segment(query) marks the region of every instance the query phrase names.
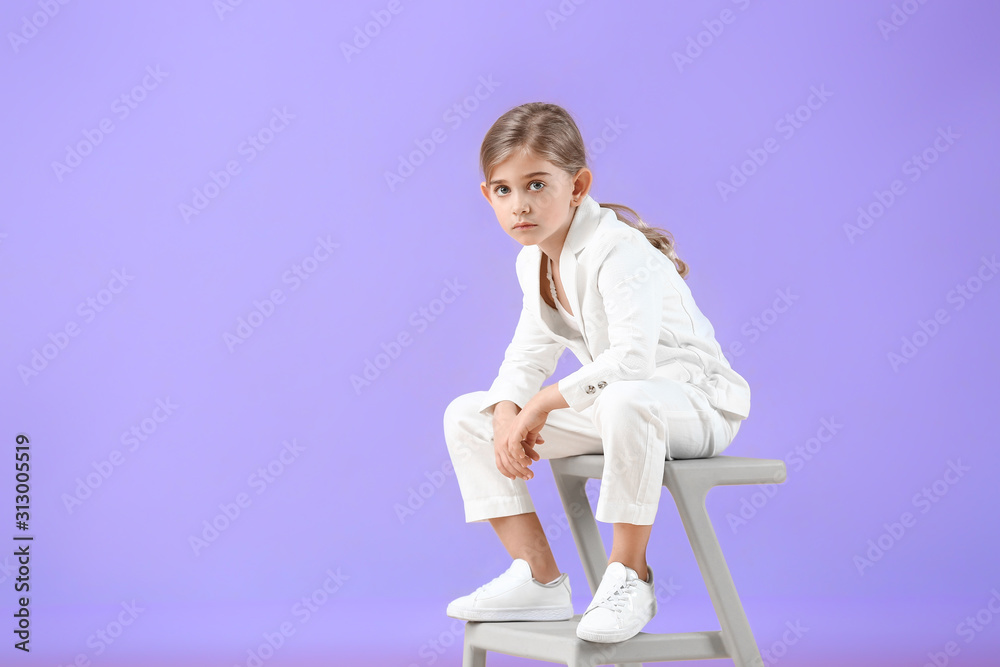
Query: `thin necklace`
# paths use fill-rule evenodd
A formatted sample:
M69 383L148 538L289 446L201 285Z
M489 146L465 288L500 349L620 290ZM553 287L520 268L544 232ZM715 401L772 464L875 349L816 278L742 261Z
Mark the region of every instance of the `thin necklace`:
M547 273L547 277L549 284L552 297L554 302L558 304L558 298L556 290L554 283L552 272L552 261L551 257L548 258Z

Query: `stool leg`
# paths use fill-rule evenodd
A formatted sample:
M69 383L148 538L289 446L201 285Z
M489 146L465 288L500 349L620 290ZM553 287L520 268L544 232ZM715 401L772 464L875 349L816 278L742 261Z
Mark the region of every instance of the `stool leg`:
M608 555L598 529L597 523L585 489L586 478L559 474L554 472L554 479L588 582L592 595L596 592L607 566Z
M591 590L591 595L595 594L607 567L608 556L599 532L593 509L586 494L586 478L559 474L553 467L554 478L559 495ZM618 667L642 667L642 663L619 664ZM573 667L581 663L575 658L568 664Z
M463 667L486 667L486 650L472 645L467 635L463 647Z
M721 549L705 504L708 488L698 485L688 485L678 482L676 486L675 502L721 626L723 642L736 667L761 667L763 663L756 642Z

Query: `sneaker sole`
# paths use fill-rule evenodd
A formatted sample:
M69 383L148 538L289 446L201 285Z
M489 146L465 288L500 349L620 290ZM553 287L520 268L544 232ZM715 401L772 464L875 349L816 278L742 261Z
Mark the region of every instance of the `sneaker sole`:
M473 609L448 607L447 616L461 620L472 621L553 621L570 620L574 615L572 607L559 607L524 609Z
M577 637L586 641L601 643L616 643L628 640L637 635L644 626L641 626L634 631L630 631L626 634L596 633L577 628Z
M623 629L616 632L599 632L586 630L578 625L576 632L578 638L588 641L600 643L616 643L628 640L637 635L652 619L655 614L654 610L654 614L641 623L636 624L627 629Z

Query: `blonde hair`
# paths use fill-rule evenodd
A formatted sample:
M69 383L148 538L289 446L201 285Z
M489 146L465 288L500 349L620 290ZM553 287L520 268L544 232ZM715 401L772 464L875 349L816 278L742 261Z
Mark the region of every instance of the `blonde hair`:
M489 182L493 169L517 151L527 151L552 163L572 176L580 169L587 166L585 144L577 125L568 111L556 104L534 102L520 105L509 110L497 119L487 132L481 145L480 166L485 181ZM624 205L612 203L599 203L600 207L613 209L618 219L642 232L648 241L672 261L681 277L686 279L690 267L676 255L674 239L669 231L647 225L636 211ZM545 301L555 307L547 290L542 290ZM543 283L546 276L542 273Z

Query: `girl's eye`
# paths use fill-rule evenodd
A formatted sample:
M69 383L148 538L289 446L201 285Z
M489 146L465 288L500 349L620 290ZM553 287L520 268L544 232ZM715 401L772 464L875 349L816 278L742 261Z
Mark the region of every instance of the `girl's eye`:
M500 192L501 189L509 189L508 186L502 185L498 185L494 190L495 193L501 195L506 193ZM536 184L544 186L544 183L540 181L533 181L528 185L530 190L532 185ZM538 189L531 189L536 192L541 189L540 188Z

